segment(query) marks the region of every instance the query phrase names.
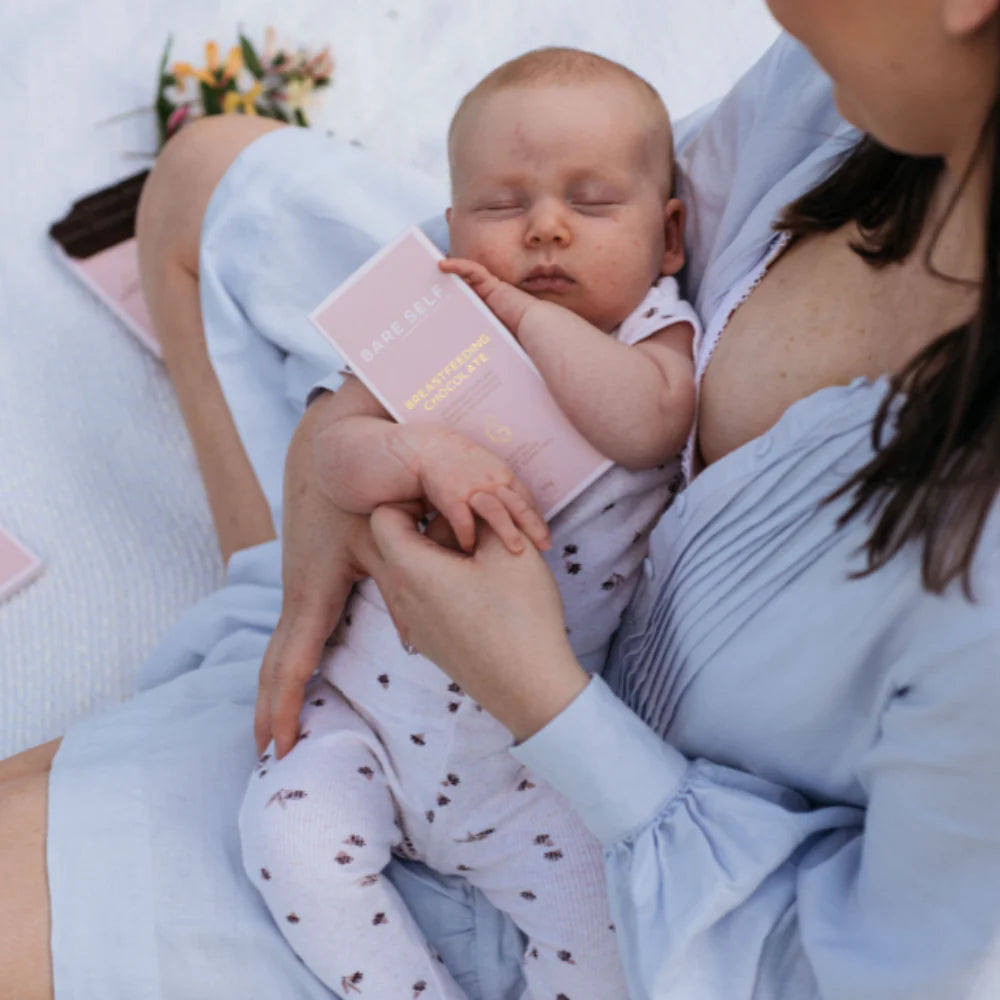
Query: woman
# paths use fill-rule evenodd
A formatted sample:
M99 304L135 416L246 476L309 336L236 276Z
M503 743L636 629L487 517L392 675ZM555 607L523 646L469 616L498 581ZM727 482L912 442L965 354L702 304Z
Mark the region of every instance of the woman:
M771 0L772 11L829 72L844 116L902 156L864 143L832 113L827 84L799 46L782 40L712 114L679 137L693 219L691 280L707 323L693 481L653 532L648 578L633 602L603 680L587 682L567 651L554 587L531 552L512 558L488 535L472 560L430 547L399 509L348 524L325 504L312 460L336 394L316 400L292 437L285 494L285 608L264 664L257 736L288 736L283 703L338 613L346 581L326 572L333 546L376 575L405 637L449 672L522 741L518 755L565 794L606 845L609 888L633 997L958 998L996 995L1000 806L991 786L999 760L1000 553L993 501L1000 481L997 336L1000 179L995 143L1000 97L1000 0ZM283 188L277 163L316 149L307 136L262 138L215 184L251 133L233 121L167 147L140 219L151 301L204 472L230 574L229 583L147 667L146 682L174 680L69 733L52 772L48 842L56 996L325 996L269 930L242 881L226 822L254 753L245 734L258 661L276 612L276 464L249 432L280 414L253 411L316 368L242 363L272 380L255 391L213 347L248 455L209 375L194 299L196 233L211 190L200 274L207 327L243 331L246 314L279 344L309 275L281 273L295 287L261 287L218 254L218 241L263 254L269 242L245 231L258 197L288 200L304 273L323 249L348 271L367 236L328 216L301 221L303 166ZM10 994L27 1000L50 995L43 843L50 746L7 762L0 771L0 971ZM400 865L395 880L471 996L517 996L510 931L473 895ZM90 874L76 860L71 828L102 859ZM344 208L359 168L348 163L334 180ZM396 189L367 175L382 201ZM795 239L773 241L777 218Z

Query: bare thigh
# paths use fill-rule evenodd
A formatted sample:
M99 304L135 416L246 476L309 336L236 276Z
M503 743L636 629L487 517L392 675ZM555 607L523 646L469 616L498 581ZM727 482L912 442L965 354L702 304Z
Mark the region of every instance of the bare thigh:
M0 781L0 884L4 888L0 895L0 980L3 995L21 1000L52 1000L52 981L50 939L50 914L45 854L46 840L48 773L40 772L15 779Z
M144 188L138 209L136 230L143 287L153 324L162 345L164 361L196 453L224 563L234 552L276 537L269 507L242 444L209 359L200 307L198 267L201 226L213 190L238 154L263 133L282 126L271 120L245 116L216 116L196 122L171 139L159 157Z

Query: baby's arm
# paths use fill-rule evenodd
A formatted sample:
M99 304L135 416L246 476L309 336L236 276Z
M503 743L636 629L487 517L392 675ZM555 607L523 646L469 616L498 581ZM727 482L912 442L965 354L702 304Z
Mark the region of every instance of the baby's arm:
M427 424L397 424L357 379L350 375L338 392L358 397L353 413L329 424L315 437L315 446L322 454L322 489L339 508L352 513L370 513L378 504L426 499L450 524L460 545L468 552L475 546L475 516L487 522L513 553L522 550L521 530L541 549L549 547L549 531L527 488L519 481L505 461L463 435L444 426Z
M627 468L647 468L660 464L678 452L686 440L694 416L695 398L691 324L683 321L664 328L634 346L624 345L564 307L535 297L495 277L484 266L468 260L453 258L441 261L441 271L462 276L516 337L537 366L552 394L574 425L601 453Z

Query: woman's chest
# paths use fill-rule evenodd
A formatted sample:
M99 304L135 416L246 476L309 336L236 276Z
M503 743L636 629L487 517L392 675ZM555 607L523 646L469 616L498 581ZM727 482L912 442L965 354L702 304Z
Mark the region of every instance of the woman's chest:
M883 712L895 694L911 643L908 626L917 599L908 584L910 567L899 562L871 576L852 579L852 571L860 568L861 524L837 531L838 504L816 510L833 481L822 468L848 459L837 449L823 449L813 462L806 460L791 468L781 461L768 462L756 482L749 481L710 517L685 508L678 519L667 513L653 549L653 576L645 582L605 677L628 705L655 730L689 757L713 760L801 790L817 801L864 802L859 770L877 737Z
M844 230L797 240L772 264L759 284L729 318L700 385L699 448L703 464L711 463L770 428L790 404L828 385L847 384L861 375L870 378L901 369L907 361L955 319L953 297L929 280L921 258L916 253L905 263L875 270L850 249L848 235Z

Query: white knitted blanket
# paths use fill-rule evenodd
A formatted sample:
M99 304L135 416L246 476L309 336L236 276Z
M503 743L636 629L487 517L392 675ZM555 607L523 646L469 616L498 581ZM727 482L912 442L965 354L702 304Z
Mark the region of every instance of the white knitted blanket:
M75 198L143 168L149 161L124 155L153 149L154 121L149 112L100 128L97 123L117 113L150 104L162 42L174 33L173 57L200 65L206 39L229 46L239 28L261 39L272 7L261 0L173 0L171 4L98 0L72 5L49 0L4 0L0 14L0 51L4 81L0 112L0 163L4 200L0 252L0 522L44 558L42 578L0 606L0 757L60 734L72 720L122 701L131 692L135 668L181 612L220 581L221 569L206 501L172 391L161 367L57 261L45 233ZM676 117L718 95L753 61L777 31L759 0L454 0L284 0L277 29L288 42L330 43L336 60L335 82L314 116L316 124L443 179L445 128L460 94L494 65L529 48L552 43L590 48L631 65L660 89Z

